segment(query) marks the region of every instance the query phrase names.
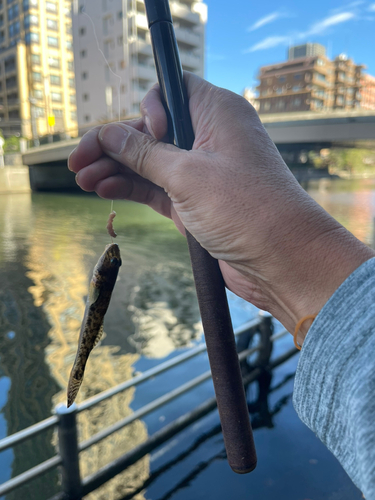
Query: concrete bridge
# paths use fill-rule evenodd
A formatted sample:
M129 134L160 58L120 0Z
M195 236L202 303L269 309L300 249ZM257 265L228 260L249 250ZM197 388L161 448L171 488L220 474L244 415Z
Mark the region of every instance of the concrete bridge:
M355 145L356 142L368 140L375 141L375 111L354 110L350 112L324 112L320 113L310 112L261 115L262 122L270 136L282 154L294 154L297 159L302 150L317 150L335 145ZM30 181L32 190L62 189L76 188L74 174L68 171L66 167L66 162L70 152L78 145L80 138L64 141L30 149L23 157L23 164L30 166Z

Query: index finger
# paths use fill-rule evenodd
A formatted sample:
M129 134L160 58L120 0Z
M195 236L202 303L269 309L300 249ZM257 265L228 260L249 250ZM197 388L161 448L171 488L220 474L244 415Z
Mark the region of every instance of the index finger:
M77 173L82 169L93 163L103 156L107 156L103 152L98 136L101 129L102 129L103 125L99 125L87 132L82 138L78 145L71 153L68 159L68 168L75 173ZM140 131L144 128L143 118L140 118L135 120L124 121L124 123Z

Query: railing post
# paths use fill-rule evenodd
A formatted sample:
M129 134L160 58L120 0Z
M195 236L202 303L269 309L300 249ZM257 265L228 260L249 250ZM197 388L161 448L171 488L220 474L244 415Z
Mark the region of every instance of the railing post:
M257 362L257 366L265 368L269 363L270 357L272 352L273 344L271 338L273 331L273 319L271 314L265 311L260 311L259 315L261 318L261 322L259 326L259 332L261 336L261 347L258 358Z
M55 412L59 419L58 426L58 432L59 452L62 459L62 490L67 500L82 500L81 487L82 489L79 467L79 459L76 416L77 412L77 407L75 403L68 409L63 403L59 405L55 408Z

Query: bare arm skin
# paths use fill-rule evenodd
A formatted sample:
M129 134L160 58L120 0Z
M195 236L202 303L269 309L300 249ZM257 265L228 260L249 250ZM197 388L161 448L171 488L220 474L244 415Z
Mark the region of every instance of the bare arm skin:
M309 314L318 313L332 294L355 269L375 254L329 215L300 187L282 159L251 105L240 96L214 86L194 75L186 73L185 80L189 97L191 117L196 138L192 151L184 151L162 142L167 130L167 123L157 85L148 94L141 105L142 119L98 127L87 133L69 159L69 168L77 174L77 182L85 191L96 191L100 197L111 199L127 199L146 204L163 215L171 218L183 234L185 226L194 236L220 263L226 285L236 294L276 317L291 333L299 319ZM301 343L308 328L307 322L302 328Z

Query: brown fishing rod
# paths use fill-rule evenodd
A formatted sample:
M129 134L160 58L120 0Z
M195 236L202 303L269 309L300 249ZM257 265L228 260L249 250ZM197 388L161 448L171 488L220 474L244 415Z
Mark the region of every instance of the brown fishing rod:
M228 461L233 471L237 473L248 473L256 467L257 459L236 348L231 319L227 300L224 281L217 261L186 231L191 261L212 375ZM169 141L182 149L191 150L195 139L190 116L188 99L183 80L181 64L168 0L145 0L145 4L153 49L154 58L163 102L168 118Z

